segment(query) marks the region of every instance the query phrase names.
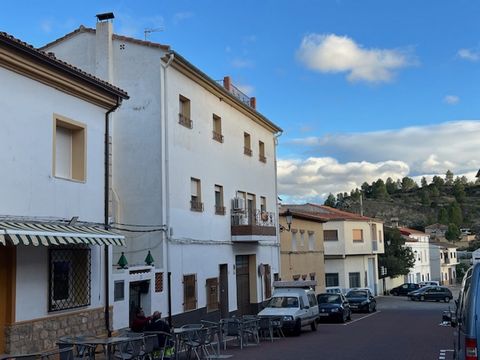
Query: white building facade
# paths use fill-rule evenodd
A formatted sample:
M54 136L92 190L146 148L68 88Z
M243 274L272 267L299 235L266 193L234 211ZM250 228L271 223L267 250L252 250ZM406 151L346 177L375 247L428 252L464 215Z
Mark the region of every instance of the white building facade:
M445 242L430 242L431 250L431 257L438 258L439 260L438 265L438 269L435 265L435 270L438 274L435 279L432 278L432 280L438 280L442 285L450 285L455 284L457 279L456 272L456 266L459 262L457 255L457 248L455 245ZM433 263L432 265L432 272L433 270Z
M413 229L403 227L398 229L405 240L405 246L410 248L414 255L415 261L414 267L410 269L409 274L405 276L405 282L418 283L423 281L436 280L432 278L431 261L430 263L431 256L430 251L429 236L423 232ZM432 258L433 262L436 263L435 259Z
M129 316L136 307L141 306L147 314L157 310L172 317L174 324L227 316L231 313L255 313L258 306L265 298L265 286L279 270L278 216L276 182L276 138L282 130L255 110L255 100L241 95L225 77L222 85L213 80L167 46L114 35L110 22L98 22L96 30L82 28L44 47L57 55L127 90L132 99L115 114L113 151L114 227L125 230L127 248L124 253L129 264L128 269L114 269L114 328L129 327ZM149 251L154 263L144 263Z
M0 38L0 107L5 116L1 117L0 159L4 176L0 180L0 319L0 353L28 353L54 348L57 336L79 334L86 331L99 334L107 332L109 314L105 296L109 289L106 285L110 272L105 272L105 254L112 253L108 245L122 245L123 237L104 230L104 216L106 212L105 177L105 137L107 113L114 110L127 96L125 92L76 69L2 32ZM70 326L61 326L68 319Z
M323 218L327 222L323 223L323 231L325 266L325 287L338 286L342 288L367 287L376 295L380 292L378 268L378 254L384 253L384 238L383 223L378 220L343 211L326 206L311 204L293 205L292 210L311 213Z

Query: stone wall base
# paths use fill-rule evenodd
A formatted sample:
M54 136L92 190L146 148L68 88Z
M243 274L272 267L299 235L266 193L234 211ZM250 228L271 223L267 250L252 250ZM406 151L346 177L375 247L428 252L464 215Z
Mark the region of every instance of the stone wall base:
M63 336L94 335L106 335L104 308L91 309L69 312L29 321L24 321L6 326L5 331L6 353L28 353L39 352L55 348L59 338ZM110 308L110 319L112 319L112 308Z

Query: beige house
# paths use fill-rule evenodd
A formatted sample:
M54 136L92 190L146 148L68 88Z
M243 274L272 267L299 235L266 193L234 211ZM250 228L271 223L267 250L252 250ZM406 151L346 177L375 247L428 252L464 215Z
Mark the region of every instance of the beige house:
M325 291L325 271L324 254L323 227L324 219L316 214L310 214L291 209L290 211L288 205L283 205L280 210L279 218L280 228L280 253L281 271L280 275L282 280L317 280L316 293ZM288 224L286 214L288 210L292 217L291 225Z

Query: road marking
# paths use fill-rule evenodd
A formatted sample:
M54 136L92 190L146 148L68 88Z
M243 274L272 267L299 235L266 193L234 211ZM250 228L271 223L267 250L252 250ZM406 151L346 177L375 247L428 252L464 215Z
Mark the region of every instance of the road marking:
M376 312L372 313L357 319L349 321L349 322L342 324L342 325L346 326L363 319L365 319L376 314L377 314L382 312L377 310Z
M439 351L441 352L440 353L438 359L439 360L445 360L446 358L446 353L448 352L452 352L455 350L451 349L443 349Z

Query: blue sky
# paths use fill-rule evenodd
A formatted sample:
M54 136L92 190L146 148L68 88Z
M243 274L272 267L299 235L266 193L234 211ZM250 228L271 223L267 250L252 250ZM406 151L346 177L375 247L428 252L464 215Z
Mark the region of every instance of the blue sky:
M2 1L1 29L35 46L41 46L83 25L95 27L95 14L110 11L115 12L114 29L116 33L143 39L145 28L163 30L149 34L149 40L169 45L213 78L220 79L227 75L250 95L257 97L257 109L284 129L279 144L279 192L288 201L321 201L330 192L348 191L366 181L370 182L379 178L444 174L447 169L472 177L479 167L480 119L479 85L480 73L480 34L478 24L480 2L461 0L393 0L253 1L122 1L8 1Z

